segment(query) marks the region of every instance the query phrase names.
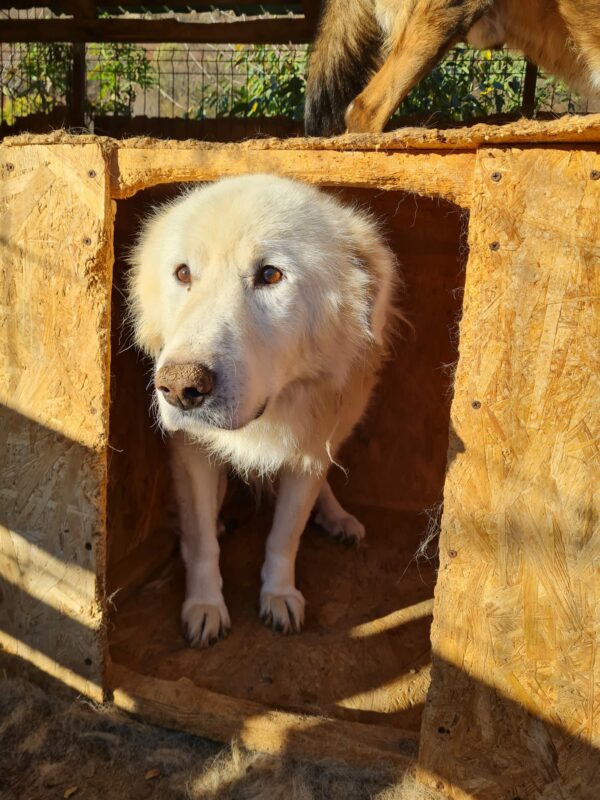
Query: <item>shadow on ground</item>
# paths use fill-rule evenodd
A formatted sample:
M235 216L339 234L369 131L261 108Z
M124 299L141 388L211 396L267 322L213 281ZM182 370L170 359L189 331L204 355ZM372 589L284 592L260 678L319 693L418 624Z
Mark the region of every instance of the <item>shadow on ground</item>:
M82 699L69 698L63 693L47 693L34 684L21 679L5 677L0 683L0 799L5 800L48 800L71 797L75 800L146 800L354 800L434 800L437 796L415 788L410 778L393 785L380 773L327 764L311 764L250 753L237 746L221 746L203 739L138 722L108 707L98 707Z

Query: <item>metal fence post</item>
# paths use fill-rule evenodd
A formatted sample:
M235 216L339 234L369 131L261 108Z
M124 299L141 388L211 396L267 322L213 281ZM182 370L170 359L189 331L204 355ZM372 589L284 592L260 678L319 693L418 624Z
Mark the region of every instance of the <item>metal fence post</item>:
M86 44L81 42L71 44L72 67L71 78L70 93L68 111L68 123L71 128L85 128L86 100Z
M526 64L523 87L522 104L521 110L524 116L528 117L532 117L535 111L536 91L538 67L527 59Z

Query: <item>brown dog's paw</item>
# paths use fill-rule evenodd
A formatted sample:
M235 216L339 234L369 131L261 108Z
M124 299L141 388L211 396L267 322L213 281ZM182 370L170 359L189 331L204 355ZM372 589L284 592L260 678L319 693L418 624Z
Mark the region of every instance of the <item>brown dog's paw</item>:
M377 121L375 112L367 105L363 98L359 95L348 107L345 113L346 133L376 133L381 132L382 128Z
M278 594L266 592L261 592L260 601L260 620L268 627L277 632L285 634L296 633L301 631L304 621L305 600L301 593L295 589L283 594Z

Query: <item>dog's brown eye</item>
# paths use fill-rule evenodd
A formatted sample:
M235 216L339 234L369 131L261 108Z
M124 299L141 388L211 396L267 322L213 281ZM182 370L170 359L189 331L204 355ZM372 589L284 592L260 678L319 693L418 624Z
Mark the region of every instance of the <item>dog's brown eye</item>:
M283 273L277 268L270 265L266 265L259 270L256 277L256 283L260 285L273 285L279 283L283 277Z
M176 269L174 274L177 279L180 283L187 284L191 284L191 272L189 267L185 264L180 264Z

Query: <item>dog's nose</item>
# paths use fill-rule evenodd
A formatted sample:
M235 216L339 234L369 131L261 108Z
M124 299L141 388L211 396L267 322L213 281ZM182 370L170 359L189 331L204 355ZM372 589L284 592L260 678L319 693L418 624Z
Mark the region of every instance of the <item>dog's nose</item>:
M214 384L214 374L209 368L202 364L192 363L183 364L179 363L166 363L158 371L155 376L155 388L161 392L166 401L172 405L184 410L196 408L202 404L206 396L212 392Z

